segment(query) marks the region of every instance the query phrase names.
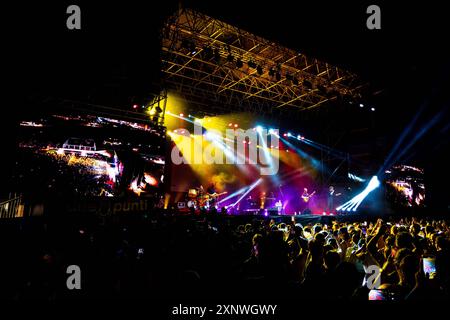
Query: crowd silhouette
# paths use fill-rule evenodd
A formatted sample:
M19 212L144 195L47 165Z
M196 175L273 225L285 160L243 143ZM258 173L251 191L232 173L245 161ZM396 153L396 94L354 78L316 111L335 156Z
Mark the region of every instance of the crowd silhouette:
M450 260L449 242L450 228L447 221L431 218L403 218L369 219L335 218L325 222L301 222L301 218L278 220L256 216L203 215L199 216L178 216L152 212L137 216L103 218L63 216L50 220L44 217L2 222L0 226L0 244L3 258L1 265L1 297L9 299L37 299L54 300L70 298L163 298L186 297L196 298L221 297L264 298L354 300L368 300L370 289L368 285L370 275L368 268L375 265L380 271L380 285L377 289L389 300L440 299L449 298ZM66 268L70 265L80 266L82 290L68 290L66 286ZM432 258L435 265L435 272L427 273L423 266L424 258Z

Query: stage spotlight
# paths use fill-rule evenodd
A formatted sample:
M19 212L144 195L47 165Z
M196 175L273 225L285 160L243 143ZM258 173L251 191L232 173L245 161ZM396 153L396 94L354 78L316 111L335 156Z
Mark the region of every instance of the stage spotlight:
M268 134L274 134L275 132L276 131L272 128L270 128L268 132L270 133Z
M206 138L212 140L217 138L217 136L214 132L208 131L207 131L205 135Z
M248 66L251 68L256 68L256 63L252 60L251 60L247 62Z
M225 202L228 200L233 198L239 195L240 195L246 191L247 191L248 187L244 187L227 196L219 201L218 200L218 204ZM228 205L227 207L233 207L229 205Z
M209 60L211 57L212 59L213 54L212 49L208 46L203 49L204 59Z
M216 63L220 63L220 57L221 59L219 51L216 49L214 51L214 59Z
M284 132L283 137L287 137L288 135L289 134L285 133Z
M136 105L135 103L133 106L133 109L137 109L138 107L137 103Z
M238 126L238 124L234 124L234 127L237 128Z
M180 117L184 117L184 114L182 113L179 114Z
M367 186L361 193L357 195L347 202L335 209L338 211L351 211L355 212L364 199L369 195L369 193L380 186L380 182L377 176L373 176L369 182Z
M195 55L197 52L196 47L194 42L190 42L189 46L188 50L189 48L189 53L193 55Z
M365 106L361 103L360 102L359 107L363 108Z
M150 110L150 114L152 118L152 121L156 124L158 124L158 122L161 116L161 114L163 110L157 105L156 106Z
M256 130L258 133L262 133L263 129L263 127L262 126L258 126L257 125Z
M298 134L297 139L300 140L301 138L300 134L299 136Z
M380 186L380 182L377 176L373 176L370 181L367 187L367 191L370 192L379 187Z
M257 73L260 75L264 74L263 73L263 69L259 64L257 67Z
M188 49L187 50L189 55L190 54L194 54L196 53L196 49L195 44L193 41L187 39L183 39L181 44L182 48Z
M291 133L289 131L287 134L287 137L291 137Z
M234 125L231 123L229 123L228 126L231 127Z
M365 182L366 180L353 174L349 172L348 174L348 178L355 181L360 182Z
M372 106L371 111L375 111L375 107L374 109Z
M259 178L258 180L253 183L250 187L248 187L244 194L233 204L231 205L234 207L243 199L244 199L246 195L252 191L257 185L261 183L262 179L263 178Z

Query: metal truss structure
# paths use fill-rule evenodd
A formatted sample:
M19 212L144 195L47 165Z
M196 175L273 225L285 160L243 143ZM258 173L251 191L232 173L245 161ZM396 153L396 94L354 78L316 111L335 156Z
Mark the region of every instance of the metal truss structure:
M215 108L235 112L244 111L253 112L263 115L276 115L282 112L305 110L317 107L341 97L357 100L365 86L355 74L285 47L193 10L183 8L168 19L162 31L162 69L165 85L169 90L173 90L198 106L204 105L211 109Z
M34 103L41 105L45 105L46 114L52 114L78 117L81 115L102 117L114 119L120 121L127 121L133 123L147 125L149 130L154 132L165 133L166 130L164 126L164 114L167 97L167 93L163 91L159 94L153 94L150 103L135 110L131 111L118 106L114 107L96 104L85 101L81 101L51 97L47 97L41 100L35 100ZM147 111L157 107L162 111L151 116Z

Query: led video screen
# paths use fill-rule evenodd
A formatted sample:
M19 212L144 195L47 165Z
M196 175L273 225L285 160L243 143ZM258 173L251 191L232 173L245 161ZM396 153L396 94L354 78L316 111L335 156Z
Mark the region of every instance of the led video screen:
M161 189L164 178L164 133L148 124L137 123L96 116L81 116L52 114L38 119L20 121L16 167L13 171L14 190L35 196L90 197L115 197L133 194L138 196L152 194Z

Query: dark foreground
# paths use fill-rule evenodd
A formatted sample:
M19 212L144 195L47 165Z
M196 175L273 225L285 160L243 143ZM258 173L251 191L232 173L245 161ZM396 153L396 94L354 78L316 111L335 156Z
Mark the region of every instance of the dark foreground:
M105 218L90 216L67 216L55 218L36 217L0 221L0 249L2 253L0 298L17 300L28 299L60 300L65 299L127 298L150 299L236 299L241 298L264 299L315 299L367 301L370 297L397 301L423 299L448 299L450 272L449 222L437 217L382 218L357 216L337 217L324 216L282 217L238 216L164 216L149 213L137 216L120 216ZM67 268L72 265L78 266L81 273L81 289L69 290ZM371 265L382 269L379 290L370 292L367 282L373 283Z

